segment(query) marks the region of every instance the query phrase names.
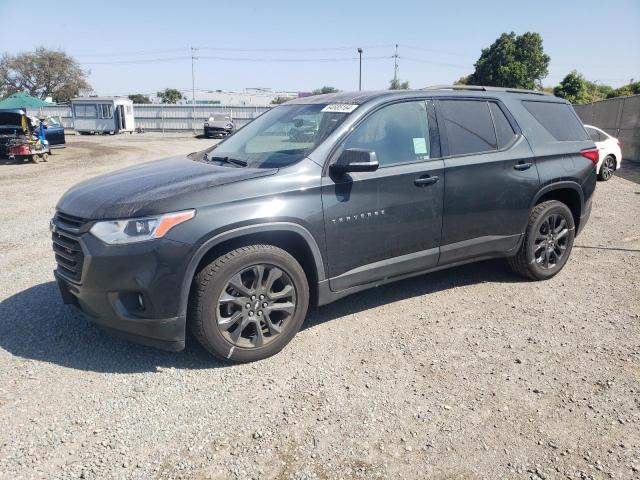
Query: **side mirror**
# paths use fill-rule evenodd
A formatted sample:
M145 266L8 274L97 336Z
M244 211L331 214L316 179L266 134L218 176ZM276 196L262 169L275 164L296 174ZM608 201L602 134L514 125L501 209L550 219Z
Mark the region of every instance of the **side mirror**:
M337 175L341 175L350 172L371 172L377 170L379 166L375 152L371 150L359 149L344 149L335 163L330 166L331 171Z

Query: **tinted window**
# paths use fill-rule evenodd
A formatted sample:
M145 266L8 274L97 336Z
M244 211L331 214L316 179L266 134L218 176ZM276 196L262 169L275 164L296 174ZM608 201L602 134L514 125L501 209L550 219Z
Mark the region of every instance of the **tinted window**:
M347 139L343 148L354 148L367 149L375 151L380 166L430 159L429 131L425 101L415 101L394 104L383 108L373 113L362 122Z
M487 101L459 100L444 100L439 102L438 109L446 133L449 150L449 155L459 155L497 150L496 136Z
M498 148L501 149L506 147L513 141L516 136L516 134L501 108L495 103L489 102L490 109L492 114L498 141Z
M523 101L523 105L544 128L558 141L580 141L589 139L584 128L573 111L572 106L562 103Z
M586 130L589 135L594 142L599 141L599 133L594 129L587 127L585 127Z

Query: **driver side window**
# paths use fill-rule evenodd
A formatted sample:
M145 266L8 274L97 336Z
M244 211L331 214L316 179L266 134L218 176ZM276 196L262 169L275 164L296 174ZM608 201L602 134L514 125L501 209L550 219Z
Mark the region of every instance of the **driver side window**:
M430 158L429 130L425 101L409 101L386 106L375 112L368 117L352 132L343 145L344 149L352 148L373 150L381 167L384 166L426 160Z

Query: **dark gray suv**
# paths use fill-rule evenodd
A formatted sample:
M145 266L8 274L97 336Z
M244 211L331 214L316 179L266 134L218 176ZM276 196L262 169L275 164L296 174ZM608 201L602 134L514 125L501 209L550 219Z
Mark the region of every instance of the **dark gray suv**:
M596 179L597 150L572 108L566 101L539 92L479 87L449 87L413 91L340 93L296 99L270 110L216 146L194 154L142 164L75 185L60 199L51 226L57 268L55 273L64 301L76 305L99 325L126 338L170 350L183 349L187 325L208 352L230 361L243 362L269 357L283 348L299 330L311 305L323 305L350 294L388 282L482 259L505 257L515 272L534 281L557 275L567 261L575 238L588 220ZM291 129L306 122L317 126L310 135L291 136Z

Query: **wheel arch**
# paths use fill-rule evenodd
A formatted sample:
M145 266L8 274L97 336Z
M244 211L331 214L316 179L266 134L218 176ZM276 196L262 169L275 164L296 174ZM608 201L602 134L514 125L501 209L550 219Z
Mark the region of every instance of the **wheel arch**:
M531 210L537 205L545 201L552 200L556 200L562 202L571 210L574 221L576 232L580 231L580 220L582 215L584 202L584 197L582 189L578 183L571 181L563 181L547 185L538 191L530 207Z
M181 293L180 306L180 312L186 316L193 279L198 271L205 265L218 256L237 247L251 243L265 243L282 248L293 256L301 265L307 275L310 291L310 304L315 304L318 297L317 287L318 283L326 278L324 264L320 249L313 235L304 227L295 223L283 222L256 224L236 228L219 234L204 242L191 258L184 277Z

